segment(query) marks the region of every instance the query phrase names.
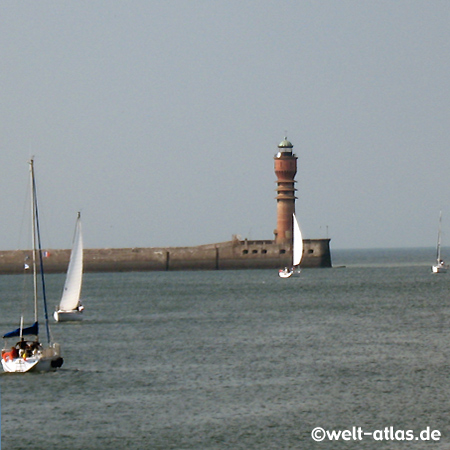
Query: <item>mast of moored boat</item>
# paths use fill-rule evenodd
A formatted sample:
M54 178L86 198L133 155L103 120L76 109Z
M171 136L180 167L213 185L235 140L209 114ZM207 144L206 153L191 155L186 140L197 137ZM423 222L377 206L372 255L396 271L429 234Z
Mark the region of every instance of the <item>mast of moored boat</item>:
M37 273L36 269L37 261L37 254L39 257L40 272L41 276L42 292L44 307L44 312L48 344L51 343L46 296L45 278L44 273L42 249L40 235L39 219L34 170L34 162L32 158L30 163L31 167L32 197L32 210L33 222L32 226L33 230L32 234L33 246L33 272L35 287L35 321L37 322L38 315L37 298L38 298L37 291Z
M21 315L20 326L20 340L22 340L23 334L23 314Z
M437 251L437 255L436 257L437 263L438 265L441 261L440 249L441 245L441 227L442 215L442 211L440 211L439 219L438 232Z
M38 299L38 293L37 272L36 263L37 265L36 246L36 220L35 193L34 170L34 160L30 159L30 164L31 202L31 206L32 246L32 261L33 275L34 297L34 323L38 322L38 307L37 303Z

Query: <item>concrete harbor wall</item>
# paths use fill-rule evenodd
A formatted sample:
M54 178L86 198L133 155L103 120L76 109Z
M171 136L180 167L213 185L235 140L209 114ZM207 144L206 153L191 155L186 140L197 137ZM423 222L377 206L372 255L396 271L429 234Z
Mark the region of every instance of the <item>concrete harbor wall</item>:
M293 217L295 210L295 176L297 172L297 157L293 152L293 144L285 138L278 146L274 161L274 167L277 178L277 228L274 232L274 240L244 240L233 237L232 241L189 247L145 248L120 248L84 249L84 272L164 271L193 270L277 269L292 265ZM303 258L301 264L301 268L320 268L331 267L330 239L303 239ZM14 251L0 251L0 274L12 274L23 273L25 265L31 265L31 251L18 250ZM44 272L49 273L59 273L66 272L70 257L70 250L47 249L42 252L44 256Z
M261 240L253 241L235 239L228 242L189 247L148 248L84 249L84 272L164 271L189 270L227 270L250 269L275 269L290 265L292 250L290 244L278 244L271 240ZM304 255L301 266L305 268L314 268L331 267L331 257L329 243L330 239L304 239ZM0 251L0 274L12 274L23 273L25 264L31 265L31 251L18 250L14 251ZM44 269L46 273L61 273L66 271L70 256L70 250L56 250L50 249L43 251L44 259Z

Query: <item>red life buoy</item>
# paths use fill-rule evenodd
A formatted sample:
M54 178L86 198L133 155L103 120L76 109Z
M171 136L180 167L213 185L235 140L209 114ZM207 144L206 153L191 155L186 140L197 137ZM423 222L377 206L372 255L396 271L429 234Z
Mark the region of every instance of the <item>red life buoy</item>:
M11 360L12 362L13 358L12 352L5 352L2 356L5 361Z

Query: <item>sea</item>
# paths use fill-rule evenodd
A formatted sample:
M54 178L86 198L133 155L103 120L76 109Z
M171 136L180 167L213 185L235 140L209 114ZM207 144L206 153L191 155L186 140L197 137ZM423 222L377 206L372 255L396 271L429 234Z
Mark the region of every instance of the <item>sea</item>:
M393 249L385 250L333 250L333 269L303 269L300 276L281 280L275 270L85 273L83 289L85 317L82 323L50 323L53 340L61 344L64 366L54 373L0 374L1 424L1 450L11 450L202 449L266 450L271 449L450 449L450 274L431 275L434 249ZM2 274L0 297L0 333L17 328L24 303L30 299L22 294L23 276ZM65 280L62 274L47 276L47 296L51 311L57 303Z

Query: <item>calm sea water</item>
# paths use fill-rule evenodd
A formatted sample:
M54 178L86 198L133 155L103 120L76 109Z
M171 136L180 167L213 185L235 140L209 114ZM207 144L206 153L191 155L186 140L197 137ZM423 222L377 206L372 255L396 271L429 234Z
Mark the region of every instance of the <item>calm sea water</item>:
M417 448L450 449L450 274L430 275L433 249L393 251L333 251L334 269L304 270L299 278L280 280L272 270L199 272L86 274L84 288L86 320L79 324L52 324L53 337L61 344L65 362L63 368L56 373L0 375L2 449L91 450L116 449L404 449ZM441 440L432 442L380 440L364 437L363 441L314 441L310 433L316 426L329 430L346 430L356 426L369 433L392 426L394 430L440 430ZM18 326L23 276L0 276L0 333ZM64 281L63 275L48 276L50 304L56 303Z

